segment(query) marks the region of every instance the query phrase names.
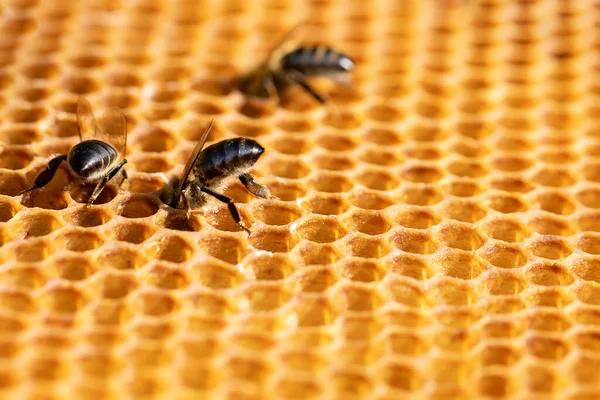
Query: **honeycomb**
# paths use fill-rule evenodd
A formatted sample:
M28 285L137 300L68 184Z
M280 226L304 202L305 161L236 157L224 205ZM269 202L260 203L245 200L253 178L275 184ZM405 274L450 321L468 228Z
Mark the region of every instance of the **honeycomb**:
M46 0L2 0L0 8L0 391L3 399L549 399L600 399L600 37L600 2L589 0L375 0L371 1L293 0L88 0L77 2ZM267 149L253 172L279 199L255 199L237 182L224 191L235 199L251 234L239 230L222 203L214 202L189 214L163 205L157 192L180 171L211 117L217 118L208 143L239 136L254 138ZM330 99L323 107L297 88L290 88L279 104L248 99L222 83L261 60L275 40L301 18L305 20L301 41L328 44L356 59L352 89L318 79L313 85ZM82 203L86 187L72 181L63 167L49 186L20 197L50 155L67 152L78 140L75 111L78 96L89 98L96 112L113 104L123 109L129 123L127 182L107 188L95 206Z

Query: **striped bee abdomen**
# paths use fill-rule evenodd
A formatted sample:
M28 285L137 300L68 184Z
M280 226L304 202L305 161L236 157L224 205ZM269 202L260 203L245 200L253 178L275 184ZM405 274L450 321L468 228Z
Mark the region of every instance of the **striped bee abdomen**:
M354 62L347 56L328 47L322 46L313 46L309 47L302 47L288 53L281 58L281 69L288 71L295 70L305 75L312 76L335 74L353 71L354 67Z
M107 170L114 162L118 156L117 151L110 145L102 141L96 140L88 140L79 143L72 147L67 158L69 164L72 170L81 177L86 178Z
M232 171L244 169L253 166L263 153L265 149L254 140L243 138L235 138L216 143L204 149L200 154L194 166L194 174L201 183L208 186L217 182L231 174Z

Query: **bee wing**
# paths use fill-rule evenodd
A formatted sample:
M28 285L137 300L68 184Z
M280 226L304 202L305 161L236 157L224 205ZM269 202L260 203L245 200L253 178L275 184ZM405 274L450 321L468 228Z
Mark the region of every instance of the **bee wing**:
M194 149L187 162L185 166L178 185L176 194L174 198L177 203L181 197L182 189L184 184L187 180L192 169L202 149L213 126L215 121L213 117L203 133L201 138Z
M268 54L267 61L267 65L272 65L280 56L290 44L293 35L296 34L300 27L304 25L306 21L300 21L295 25L286 33L283 36L276 44L272 46Z
M95 118L90 104L88 100L83 97L79 97L76 110L77 120L78 133L81 141L92 139L96 136L97 126Z
M96 138L112 145L123 158L126 154L127 134L127 124L125 116L119 108L115 106L112 106L107 109L101 117L99 126L96 131Z

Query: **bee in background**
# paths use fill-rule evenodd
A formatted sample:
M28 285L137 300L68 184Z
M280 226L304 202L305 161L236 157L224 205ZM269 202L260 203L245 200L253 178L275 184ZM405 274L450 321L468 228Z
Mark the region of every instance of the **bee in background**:
M213 144L204 149L203 148L209 133L215 123L213 118L192 153L185 166L181 177L165 188L165 193L171 197L164 202L173 208L177 208L181 201L185 210L200 208L208 201L208 197L212 197L226 204L233 219L244 231L251 232L242 224L240 215L235 204L231 198L218 192L219 189L226 186L230 178L238 178L245 187L252 195L262 198L274 198L267 188L257 183L248 171L257 161L264 152L264 148L254 140L242 138L227 139ZM193 178L189 178L193 172Z
M270 53L266 61L238 79L238 87L241 92L264 99L274 96L280 98L284 90L295 83L301 87L320 103L325 103L325 99L308 84L307 79L313 77L327 77L347 86L349 85L349 73L354 70L355 64L349 57L326 46L304 46L290 49L290 36L298 28L299 24L288 33Z
M125 117L118 107L111 107L107 109L100 120L100 124L97 123L88 100L80 97L77 104L77 124L80 141L72 147L67 154L61 154L49 160L46 168L39 173L34 181L33 186L19 193L22 194L45 186L51 181L61 163L66 160L71 173L86 183L96 183L95 188L87 203L92 205L106 185L110 181L121 171L122 177L120 184L127 178L126 172L123 168L127 161L124 157L126 152L127 128Z

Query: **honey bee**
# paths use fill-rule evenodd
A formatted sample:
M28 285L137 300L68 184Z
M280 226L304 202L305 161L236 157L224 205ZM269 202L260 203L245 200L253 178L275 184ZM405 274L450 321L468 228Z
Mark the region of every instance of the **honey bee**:
M22 194L45 186L51 181L61 163L66 160L71 173L86 183L97 183L87 203L92 205L108 183L121 171L122 177L120 184L127 178L126 172L123 168L127 161L124 157L126 153L127 128L125 116L118 107L109 107L100 119L100 124L97 123L88 100L80 96L77 105L77 125L80 142L74 145L67 154L62 154L54 157L49 160L46 167L38 174L31 187L18 194Z
M217 191L227 185L231 178L238 178L244 186L252 195L262 198L274 198L266 187L257 183L248 171L257 161L264 152L264 148L254 140L242 138L227 139L213 144L203 149L206 139L214 124L215 119L212 119L192 153L185 166L181 177L170 186L166 188L168 194L173 196L165 202L171 207L176 208L181 202L186 210L200 208L207 202L209 196L214 198L226 204L233 219L241 229L250 232L241 222L241 218L233 199ZM189 179L192 172L193 178Z
M291 45L290 37L300 25L296 25L271 51L265 62L239 78L237 83L240 91L249 95L264 99L274 96L280 98L284 90L295 83L301 87L320 103L325 103L325 99L308 84L308 77L327 77L347 86L349 85L349 73L354 70L355 64L351 58L329 47L320 45L304 46L290 49Z

